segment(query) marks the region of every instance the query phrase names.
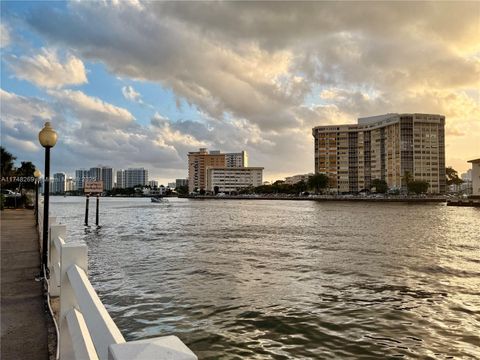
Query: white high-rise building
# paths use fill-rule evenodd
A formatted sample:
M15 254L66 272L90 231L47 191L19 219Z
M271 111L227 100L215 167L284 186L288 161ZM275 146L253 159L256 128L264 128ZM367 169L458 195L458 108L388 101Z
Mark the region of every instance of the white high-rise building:
M89 173L89 180L95 181L99 181L102 180L102 169L99 165L98 167L94 167L90 168Z
M84 185L84 181L89 178L89 171L85 169L77 169L79 170L75 170L75 189L79 191L83 191Z
M125 188L125 170L121 169L116 172L116 183L115 187L121 189Z
M65 191L66 174L64 173L55 173L53 176L53 182L51 182L51 187L50 189L52 193L57 194L63 194Z
M114 169L110 167L106 166L101 168L101 179L103 182L103 189L106 190L110 190L113 188L114 182Z
M149 179L148 184L152 189L156 187L158 187L159 184L157 180L150 180Z
M148 170L147 170L143 168L131 168L124 170L125 176L125 188L131 188L140 185L140 186L144 186L148 184Z
M248 156L246 151L242 151L238 153L225 153L225 159L226 167L248 167Z

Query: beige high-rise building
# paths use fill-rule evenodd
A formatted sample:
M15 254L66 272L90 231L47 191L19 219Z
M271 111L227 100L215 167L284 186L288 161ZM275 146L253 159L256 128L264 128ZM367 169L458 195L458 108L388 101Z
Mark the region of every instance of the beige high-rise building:
M198 152L188 152L188 182L189 192L193 192L195 189L202 190L207 190L207 177L206 170L210 167L226 167L226 159L225 154L220 153L220 151L214 151L208 152L207 148L200 148Z
M405 173L409 172L414 180L426 180L430 185L429 193L445 193L446 180L445 175L445 117L441 115L427 114L388 114L378 116L359 118L357 124L320 126L313 128L315 159L315 173L326 173L332 180L332 185L339 193L356 192L370 188L371 182L375 179L385 180L391 189L406 189L404 178Z

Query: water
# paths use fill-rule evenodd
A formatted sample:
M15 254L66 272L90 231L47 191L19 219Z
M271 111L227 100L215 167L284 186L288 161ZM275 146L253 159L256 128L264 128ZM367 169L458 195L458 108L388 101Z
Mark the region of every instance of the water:
M127 340L176 334L202 359L259 359L402 358L463 359L480 358L480 209L449 207L439 204L356 203L338 202L192 200L171 198L155 205L149 199L101 198L101 229L83 227L84 198L54 198L51 211L68 227L68 240L85 240L89 249L89 275L94 287ZM90 204L91 223L94 219L94 204Z

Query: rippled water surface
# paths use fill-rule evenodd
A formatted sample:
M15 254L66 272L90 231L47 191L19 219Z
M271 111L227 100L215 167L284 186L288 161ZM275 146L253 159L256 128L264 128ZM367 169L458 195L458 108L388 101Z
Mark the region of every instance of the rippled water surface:
M69 241L84 240L89 248L89 274L93 285L127 340L176 334L202 359L249 359L412 358L480 358L480 210L434 204L413 205L392 203L369 203L247 200L243 201L168 199L161 203L151 203L149 199L101 198L101 229L83 227L84 198L53 197L52 211L62 223L67 223ZM90 205L91 222L94 222L94 204Z

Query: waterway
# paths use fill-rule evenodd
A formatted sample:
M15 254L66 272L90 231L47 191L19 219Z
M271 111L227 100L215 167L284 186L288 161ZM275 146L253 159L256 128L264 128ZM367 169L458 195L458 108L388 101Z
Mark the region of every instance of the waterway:
M179 336L201 359L348 359L371 358L465 359L480 358L480 208L447 207L443 204L425 204L244 200L196 200L169 198L160 203L151 203L149 198L101 198L100 228L83 226L85 197L52 197L52 212L68 229L68 241L86 241L89 251L89 276L100 297L127 340L141 339L172 334ZM90 202L90 222L94 225L94 202Z

